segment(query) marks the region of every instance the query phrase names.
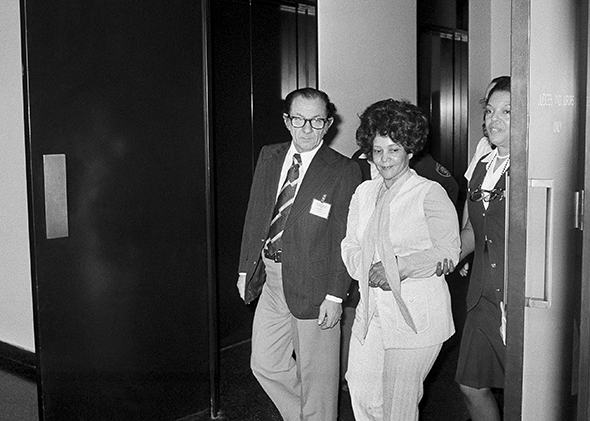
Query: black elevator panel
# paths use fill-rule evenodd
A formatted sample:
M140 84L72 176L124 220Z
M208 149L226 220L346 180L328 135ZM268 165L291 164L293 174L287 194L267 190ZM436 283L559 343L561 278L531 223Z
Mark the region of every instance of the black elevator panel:
M255 164L260 150L264 145L289 141L290 136L284 125L282 115L282 100L290 90L308 86L317 87L317 22L315 1L265 0L216 0L211 3L212 78L213 94L213 147L215 159L214 179L215 187L218 278L219 298L219 332L221 346L228 346L250 337L254 306L245 306L236 289L241 236Z
M27 143L32 223L32 250L36 339L43 420L174 420L209 408L209 330L207 262L207 220L204 80L202 18L202 2L191 0L22 0L23 12L27 123ZM68 236L47 240L45 228L44 155L65 155L66 168Z

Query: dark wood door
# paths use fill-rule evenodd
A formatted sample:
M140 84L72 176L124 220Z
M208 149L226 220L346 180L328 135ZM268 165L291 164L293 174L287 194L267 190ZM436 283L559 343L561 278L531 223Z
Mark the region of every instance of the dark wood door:
M23 13L27 123L27 138L31 212L36 347L42 420L174 420L209 408L209 318L207 161L204 87L205 76L202 2L190 0L111 1L91 0L24 0Z

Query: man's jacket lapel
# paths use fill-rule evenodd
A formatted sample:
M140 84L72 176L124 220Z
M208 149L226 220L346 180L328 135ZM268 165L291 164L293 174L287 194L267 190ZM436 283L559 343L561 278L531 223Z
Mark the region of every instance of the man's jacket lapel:
M328 183L332 176L334 171L332 164L334 160L330 152L329 147L324 144L317 153L311 163L300 186L298 191L290 213L285 225L285 230L291 225L305 212L309 212L313 198L317 198L321 201L321 187ZM330 197L327 202L330 202Z
M280 183L284 182L284 180L280 180L283 163L290 145L290 143L284 143L272 151L267 158L268 162L268 172L269 180L274 180L275 182L266 183L265 196L264 201L270 204L271 210L271 214L274 208L276 200L278 188Z

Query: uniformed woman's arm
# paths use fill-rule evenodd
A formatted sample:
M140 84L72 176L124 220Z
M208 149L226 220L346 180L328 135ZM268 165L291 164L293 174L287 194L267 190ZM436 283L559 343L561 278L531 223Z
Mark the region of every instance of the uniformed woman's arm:
M433 184L424 201L424 212L432 246L428 249L403 256L397 256L399 273L402 280L408 277L413 278L424 278L434 275L437 263L445 259L457 261L460 251L460 244L459 225L456 210L443 188L438 184Z
M472 225L469 218L468 211L468 204L466 200L463 215L463 220L461 232L460 236L461 238L461 251L459 261L461 261L475 250L475 246L474 233Z

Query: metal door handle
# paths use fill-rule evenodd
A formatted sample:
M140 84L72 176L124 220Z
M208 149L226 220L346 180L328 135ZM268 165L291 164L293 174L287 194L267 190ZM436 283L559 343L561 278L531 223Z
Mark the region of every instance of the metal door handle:
M45 208L46 224L46 238L51 239L68 237L69 233L68 224L67 192L66 171L66 158L64 154L54 154L50 155L43 155L44 177Z
M585 191L581 190L574 192L574 201L575 199L574 208L575 206L574 215L574 228L578 229L583 232L584 226L584 199Z
M529 179L528 205L529 213L527 217L527 255L526 284L527 295L525 299L525 306L545 309L551 306L553 274L554 201L553 180ZM533 282L539 278L543 279L541 285Z

